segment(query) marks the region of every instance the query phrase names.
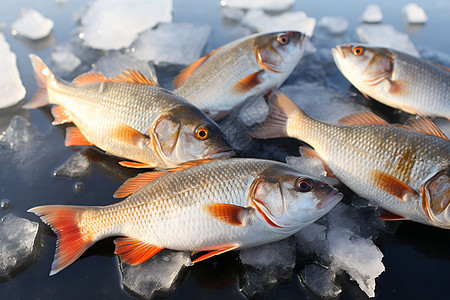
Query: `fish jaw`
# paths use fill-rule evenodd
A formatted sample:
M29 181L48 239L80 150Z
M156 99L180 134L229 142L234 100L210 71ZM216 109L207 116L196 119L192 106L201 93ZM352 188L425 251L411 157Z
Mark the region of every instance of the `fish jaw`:
M425 182L422 188L422 207L432 225L443 228L450 229L450 166L445 169L438 172Z

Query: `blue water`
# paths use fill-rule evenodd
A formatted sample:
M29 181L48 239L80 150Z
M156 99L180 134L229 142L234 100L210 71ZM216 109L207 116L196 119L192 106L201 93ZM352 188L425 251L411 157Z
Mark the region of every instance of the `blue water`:
M91 174L87 178L77 179L57 178L52 173L76 152L86 149L82 147L64 148L64 129L52 125L48 108L26 111L18 106L0 111L0 132L6 128L13 116L20 115L29 120L42 136L43 145L35 150L37 154L29 157L18 166L13 161L0 166L0 199L9 199L11 207L0 211L0 218L9 213L36 221L39 219L25 212L32 206L47 204L107 205L116 201L111 196L124 180L137 172L117 166L118 159L99 154L94 150L88 150L94 161ZM450 277L450 231L404 221L395 232L376 240L377 246L383 251L386 270L377 278L376 299L448 299L448 281ZM85 255L67 269L52 278L48 276L55 248L55 236L48 227L42 227L40 260L10 280L0 283L0 299L134 299L122 290L117 260L111 240L102 241L87 251ZM34 77L28 57L28 53L34 53L49 62L52 47L70 40L77 24L73 14L82 14L88 1L82 0L68 0L63 6L52 0L2 0L0 4L0 21L6 24L3 32L17 58L17 62L23 83L27 91L26 101L30 100L36 89ZM175 292L168 299L218 299L245 298L236 288L239 269L235 253L229 253L191 267ZM450 26L450 2L442 0L432 1L417 1L425 10L430 20L425 25L412 28L405 23L401 14L401 8L410 1L384 1L378 1L384 16L383 23L392 25L399 31L409 33L412 41L418 47L424 47L450 54L450 41L448 33ZM203 0L188 1L176 0L174 4L174 22L186 21L196 23L209 24L213 30L205 51L213 49L238 37L235 23L221 18L219 1ZM297 1L292 10L302 10L318 20L323 16L336 15L344 16L349 22L348 37L356 41L355 27L361 23L359 19L368 2L364 1L328 1ZM19 16L21 7L35 9L56 22L51 36L35 43L11 35L9 26ZM279 287L269 296L273 299L316 299L294 276L293 280ZM362 299L367 298L357 285L344 274L337 278L343 290L341 299ZM295 142L278 141L280 148L295 147L284 151L292 155L298 153ZM335 85L343 84L342 89L350 89L350 84L341 78L331 78ZM76 184L83 187L80 192L75 189ZM299 262L296 271L300 271L303 265ZM38 158L40 163L32 162Z

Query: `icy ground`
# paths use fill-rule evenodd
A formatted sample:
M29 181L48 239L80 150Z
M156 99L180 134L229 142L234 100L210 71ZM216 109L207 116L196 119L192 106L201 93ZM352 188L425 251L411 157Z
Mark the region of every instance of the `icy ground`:
M298 280L312 293L308 297L334 298L346 293L345 279L354 280L357 291L352 291L356 298L376 296L379 277L385 268L378 238L390 233L395 224L388 224L378 219L381 212L365 200L348 193L347 198L324 217L287 240L224 255L236 256L235 265L239 265L234 284L244 295L251 297L268 297L282 283ZM92 70L111 77L117 75L126 67L139 70L146 76L168 87L179 70L205 53L209 43L217 43L219 30L200 23L172 23L172 1L132 1L128 2L99 0L92 3L81 19L81 24L72 32L73 38L52 47L50 67L69 81L80 73ZM357 38L362 42L397 48L450 66L449 54L422 47L417 49L402 29L388 24L362 24L358 30L348 27L350 19L339 16L323 17L317 25L314 17L296 9L286 11L293 1L245 1L236 2L223 0L221 4L222 22L232 21L235 27L227 27L228 37L251 32L296 29L312 35L311 46L281 90L310 115L326 122L337 123L342 117L356 112L373 110L373 103L361 96L340 74L333 62L329 48L340 43L355 42ZM76 204L83 199L82 205L103 205L112 200L112 193L102 190L111 182L119 185L135 170L125 170L117 164L118 160L94 151L85 151L75 147L71 151L63 146L63 130L49 125L51 133L58 132L53 139L35 129L25 118L16 116L0 135L0 164L9 172L0 174L0 192L4 189L2 182L7 182L11 173L17 175L17 189L26 189L33 185L42 184L42 171L44 162L52 165L50 174L55 174L54 182L58 187L67 182L78 194L75 202L59 198L59 193L48 200L47 195L37 195L33 205L56 203ZM250 127L265 120L269 108L262 96L248 101L219 123L241 155L278 159L306 170L323 178L325 171L317 159L302 157L296 141L255 141L247 134ZM190 253L164 250L142 265L132 266L119 262L122 287L129 294L143 298L164 297L175 291L194 267L190 266ZM13 239L12 226L0 225L0 252L7 239L28 246L28 253L37 247L36 234L21 234L25 240ZM381 22L383 18L380 7L368 7L357 14L367 23ZM15 64L15 58L0 33L0 65L7 56L7 62ZM0 196L0 213L19 205L15 198ZM1 80L13 80L5 86L21 83L17 70L8 66L6 72L11 76L2 76ZM23 266L11 268L5 278L9 278L35 261L33 253ZM89 260L81 259L58 276L70 276L74 269ZM450 136L450 122L437 118L436 123ZM50 120L43 120L50 124L51 116L44 110L32 112L33 118L43 113ZM16 217L6 216L1 221L24 222ZM211 259L213 265L224 261L220 257ZM24 98L25 92L21 93L11 105ZM29 222L24 228L35 228L37 224ZM65 156L56 158L55 153L65 152ZM87 271L80 277L92 279ZM50 257L44 273L46 277L50 263ZM46 246L45 251L49 253L55 249ZM88 190L102 191L91 195ZM0 97L10 93L2 90ZM284 145L295 146L285 150ZM0 254L0 260L7 255ZM400 115L396 110L392 115ZM222 36L221 44L226 42Z
M45 18L42 14L35 10L31 9L23 9L21 17L11 24L11 28L14 35L16 34L30 39L36 40L41 39L47 37L50 33L54 25L53 21L51 19Z

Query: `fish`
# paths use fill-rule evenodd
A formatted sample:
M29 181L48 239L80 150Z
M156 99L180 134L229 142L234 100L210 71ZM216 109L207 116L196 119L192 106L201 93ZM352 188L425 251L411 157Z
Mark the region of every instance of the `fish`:
M310 37L300 32L294 31L282 31L280 32L254 34L231 42L216 49L184 69L174 80L173 84L175 88L173 92L187 100L203 111L214 120L218 120L224 117L233 109L239 106L247 99L268 94L271 90L280 86L291 73L302 57Z
M200 256L192 262L196 263L228 251L252 247L286 238L324 215L342 199L343 195L335 188L305 172L283 163L269 160L241 158L230 158L200 164L175 172L170 172L151 181L123 201L107 206L44 205L32 208L27 211L37 215L54 230L57 236L57 245L50 275L56 274L74 262L85 250L98 241L107 237L118 236L115 240L115 253L127 264L136 265L144 262L163 249L194 251Z
M359 196L367 199L402 219L405 219L450 230L450 140L426 117L417 117L410 120L405 124L397 125L390 124L372 112L362 112L346 116L336 125L320 121L309 116L281 91L277 91L269 101L270 113L268 118L259 126L253 129L252 136L258 138L290 137L298 139L309 145L303 147L300 154L321 159L330 175L338 179Z
M387 48L375 47L359 44L345 44L339 45L332 49L332 55L339 70L360 92L384 104L411 114L418 114L433 117L440 117L450 119L450 69L425 59L419 58L402 52Z
M109 78L100 73L88 72L77 77L70 83L62 80L55 75L38 56L31 54L30 57L38 85L38 91L33 99L23 107L31 109L50 104L54 104L51 111L55 119L53 125L72 123L76 125L67 128L65 146L82 145L94 145L109 154L131 160L120 162L123 166L137 168L173 168L188 161L208 159L217 159L234 156L234 151L225 135L218 125L189 102L158 86L138 71L128 69L115 78Z

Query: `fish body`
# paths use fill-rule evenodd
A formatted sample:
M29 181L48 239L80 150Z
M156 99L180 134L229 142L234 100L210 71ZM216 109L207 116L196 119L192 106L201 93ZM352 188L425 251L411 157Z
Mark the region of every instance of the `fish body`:
M370 123L365 125L334 125L319 121L307 115L285 95L278 92L270 102L271 115L262 127L256 130L254 136L263 138L287 136L302 140L314 148L311 156L317 155L338 179L360 196L374 202L389 211L410 220L439 227L450 229L450 140L410 129L418 126L396 126L381 122L370 113L361 113L347 118L346 122L351 121L358 124Z
M358 90L384 104L411 113L450 119L450 70L424 59L415 57L392 49L372 47L354 44L336 46L332 51L334 60L340 71Z
M250 247L286 238L324 215L342 198L342 194L334 188L305 172L279 162L254 159L230 159L201 164L184 170L169 173L152 181L124 200L112 205L101 207L46 206L36 207L29 210L42 218L58 234L58 245L52 269L52 275L70 264L95 242L108 236L126 236L116 240L116 253L125 261L132 264L137 264L149 258L158 251L164 248L179 250L204 251L214 251L194 261L200 261L214 255L231 250Z
M33 108L49 104L55 104L51 111L55 117L54 124L73 122L77 127L68 128L65 145L94 145L110 154L136 161L147 167L170 168L191 160L226 157L234 153L220 128L202 112L186 101L166 90L154 85L140 73L130 70L119 78L111 79L97 73L87 73L79 76L71 83L60 80L50 70L36 55L30 55L40 90L33 100L24 107Z
M213 118L217 119L224 116L228 112L241 104L249 97L263 95L280 86L290 74L301 58L309 40L308 36L296 31L289 31L285 32L263 33L253 35L236 40L217 49L185 69L174 81L174 93L186 99Z

